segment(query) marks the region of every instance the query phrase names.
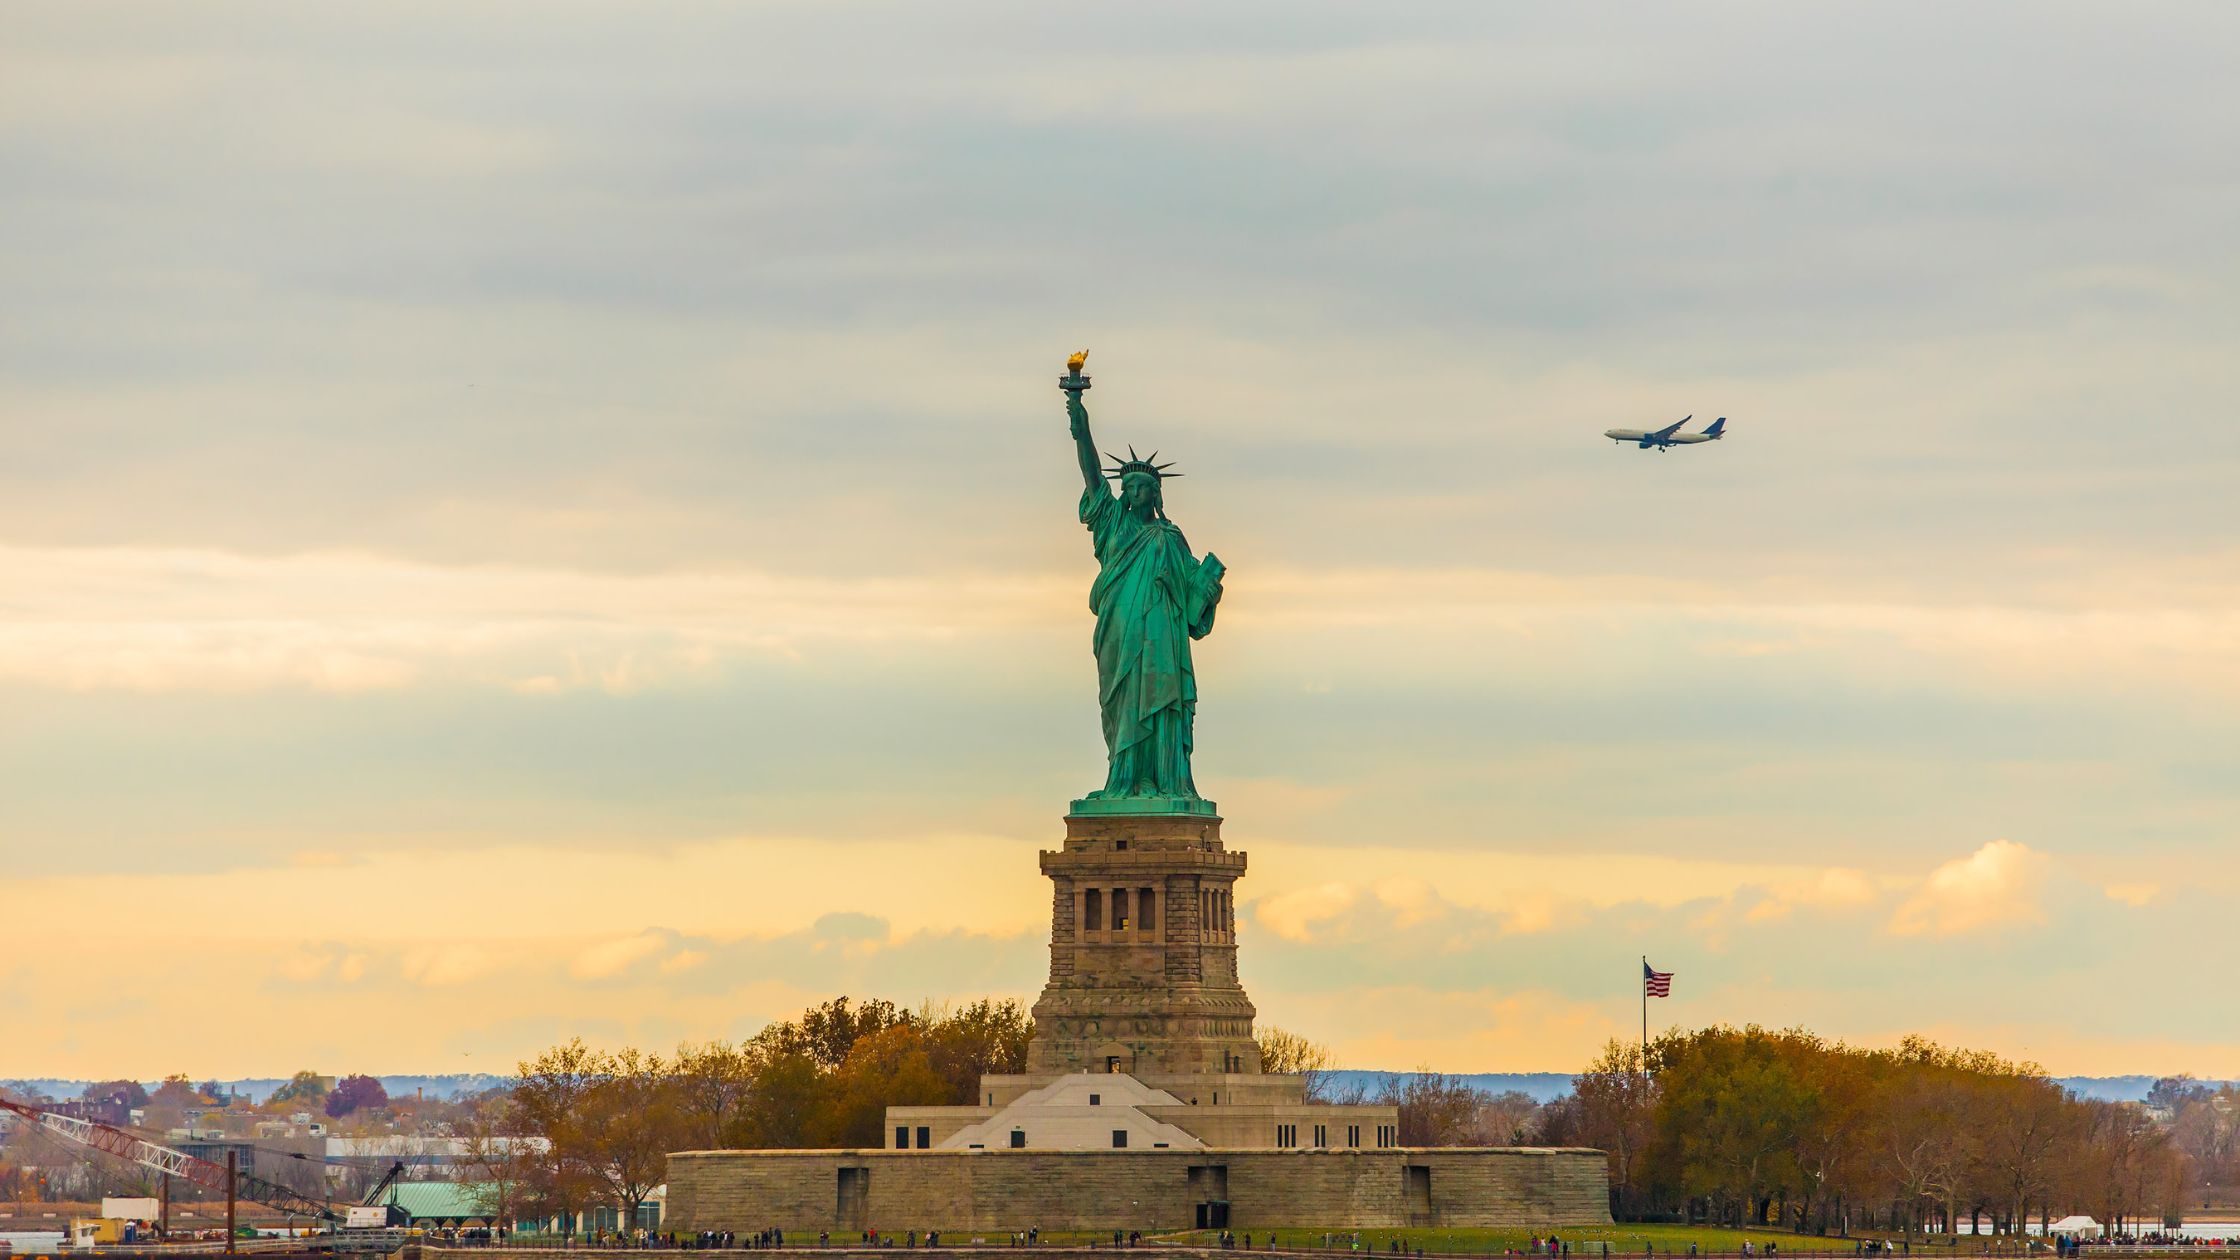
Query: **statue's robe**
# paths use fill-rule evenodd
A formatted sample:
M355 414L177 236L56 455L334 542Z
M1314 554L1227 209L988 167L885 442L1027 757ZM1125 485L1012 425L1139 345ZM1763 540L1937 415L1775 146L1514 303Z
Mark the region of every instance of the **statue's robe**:
M1210 634L1221 589L1221 562L1194 558L1180 529L1161 518L1143 520L1129 514L1115 494L1100 486L1084 489L1079 517L1091 532L1100 571L1090 594L1103 726L1109 765L1107 785L1093 797L1170 797L1197 799L1190 768L1196 693L1190 641Z

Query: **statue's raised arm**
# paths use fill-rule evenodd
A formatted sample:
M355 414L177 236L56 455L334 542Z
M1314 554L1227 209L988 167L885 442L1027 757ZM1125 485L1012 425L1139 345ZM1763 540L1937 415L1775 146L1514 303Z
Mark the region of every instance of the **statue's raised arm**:
M1089 426L1089 419L1079 392L1068 390L1066 396L1071 433L1076 443L1078 460L1086 490L1109 495L1098 452L1094 445Z
M1067 360L1069 375L1061 378L1061 388L1065 394L1071 434L1076 443L1078 460L1087 491L1108 494L1098 452L1091 435L1088 415L1082 401L1082 394L1090 385L1089 378L1081 373L1087 354L1085 349Z

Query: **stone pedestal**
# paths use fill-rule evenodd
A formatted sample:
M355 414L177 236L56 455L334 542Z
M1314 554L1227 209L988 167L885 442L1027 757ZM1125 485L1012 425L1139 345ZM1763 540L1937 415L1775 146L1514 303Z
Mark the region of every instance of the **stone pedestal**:
M1251 1029L1255 1011L1237 979L1233 884L1245 871L1245 855L1223 849L1220 818L1202 805L1204 812L1088 813L1078 809L1067 817L1064 849L1040 853L1041 870L1054 883L1050 978L1033 1011L1036 1027L1027 1070L1036 1074L1115 1071L1136 1075L1258 1073L1260 1064Z

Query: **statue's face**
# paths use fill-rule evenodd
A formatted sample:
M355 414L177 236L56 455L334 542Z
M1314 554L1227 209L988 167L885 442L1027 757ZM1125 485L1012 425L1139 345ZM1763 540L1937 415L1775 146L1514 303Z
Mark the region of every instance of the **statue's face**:
M1132 473L1124 479L1122 487L1122 498L1124 505L1130 512L1140 516L1148 516L1158 504L1160 496L1157 479L1147 474Z

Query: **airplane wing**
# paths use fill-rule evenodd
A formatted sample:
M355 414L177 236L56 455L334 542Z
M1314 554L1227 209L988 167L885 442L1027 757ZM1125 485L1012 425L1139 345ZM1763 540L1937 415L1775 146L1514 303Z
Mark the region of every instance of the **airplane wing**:
M1679 430L1692 419L1692 414L1680 421L1654 432L1651 436L1659 438L1669 438Z

